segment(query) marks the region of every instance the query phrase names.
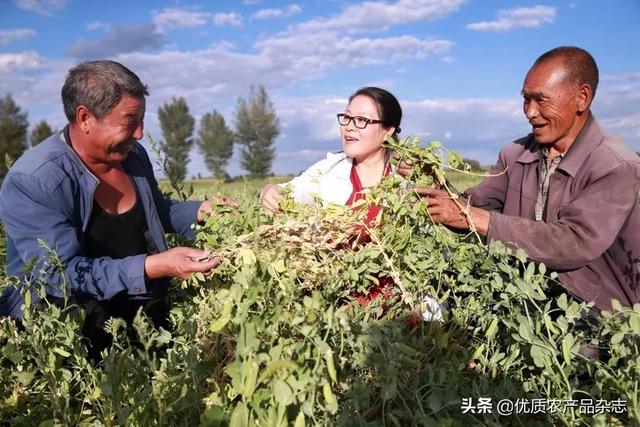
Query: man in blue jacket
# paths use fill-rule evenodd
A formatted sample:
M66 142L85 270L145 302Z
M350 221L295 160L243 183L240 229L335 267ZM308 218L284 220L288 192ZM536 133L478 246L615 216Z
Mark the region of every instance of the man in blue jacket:
M103 323L110 317L121 317L130 322L140 307L154 319L165 325L169 308L166 296L168 281L171 277L185 278L194 272L206 272L218 265L219 259L199 262L207 253L187 246L168 249L164 234L170 232L193 237L192 223L202 221L211 208L211 202L166 200L159 190L148 155L138 141L142 138L147 88L133 72L114 61L94 61L81 64L70 70L62 89L62 100L69 123L66 128L25 153L8 172L0 191L0 218L5 225L8 239L8 273L20 277L22 286L7 288L0 297L0 315L21 319L24 289L30 288L32 304L39 299L35 289L44 283L47 296L53 300L69 296L88 311L83 332L91 342L90 351L95 358L111 342Z

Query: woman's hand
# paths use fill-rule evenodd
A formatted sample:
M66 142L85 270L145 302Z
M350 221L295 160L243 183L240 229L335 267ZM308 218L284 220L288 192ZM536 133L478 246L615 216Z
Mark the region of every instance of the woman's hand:
M280 204L283 199L279 186L274 184L269 184L262 189L260 196L260 202L263 207L273 212L277 212L281 210Z

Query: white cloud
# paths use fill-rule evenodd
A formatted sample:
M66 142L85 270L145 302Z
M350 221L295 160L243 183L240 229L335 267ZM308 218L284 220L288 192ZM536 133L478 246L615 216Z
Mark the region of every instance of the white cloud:
M253 5L258 4L262 2L262 0L243 0L243 4L246 5Z
M325 157L328 151L322 150L314 150L304 149L302 150L286 151L282 151L277 153L278 158L283 159L293 159L308 158L314 160Z
M109 24L104 22L98 21L91 21L86 24L86 29L90 31L104 30L108 30L109 28Z
M235 13L217 13L213 15L213 21L214 25L218 26L229 25L235 27L242 27L242 19L240 15Z
M7 30L0 29L0 45L10 44L13 41L18 40L29 37L33 36L37 33L34 30L26 28L18 28L14 29L5 29Z
M0 53L0 73L9 72L21 69L32 69L40 67L44 60L36 51L25 51L20 53Z
M211 22L217 26L221 26L228 25L238 27L242 27L242 16L236 13L217 13L199 12L176 8L167 8L158 12L153 12L153 22L159 30L164 32L169 29L192 28L203 26Z
M623 74L611 75L605 75L601 77L601 81L606 82L640 82L640 71L631 72Z
M60 91L66 71L73 65L70 61L58 61L41 57L36 51L24 51L19 53L0 54L0 94L11 93L17 104L30 113L28 119L32 124L45 117L52 126L60 128L64 121L64 115L60 106ZM57 117L57 120L50 120L49 117Z
M507 31L519 28L536 28L548 23L554 22L556 18L556 10L554 7L538 5L530 8L525 7L498 11L496 20L473 23L467 25L466 28L471 30L501 32Z
M598 119L602 122L605 133L624 138L625 142L636 151L640 151L640 113L637 107L640 103L640 70L623 74L603 76L601 84L594 100L592 109Z
M62 9L70 0L17 0L16 3L19 8L37 13L43 15L52 15L56 11Z
M328 33L311 34L305 33L262 40L254 45L261 50L262 55L271 58L280 64L283 75L304 79L313 78L323 74L327 69L338 67L360 67L366 65L384 64L393 61L399 61L411 58L425 58L433 54L447 53L453 46L453 42L442 39L422 39L412 36L404 36L384 38L353 38L349 36L340 36L335 33Z
M296 4L290 4L287 8L281 9L262 9L256 12L252 17L254 19L270 19L284 17L284 18L289 17L301 12L302 8Z
M438 20L458 10L465 0L400 0L394 3L370 1L346 7L340 14L330 18L318 18L291 27L292 32L302 31L306 32L331 31L345 31L351 33L385 29L393 25L399 25L412 22Z
M528 124L522 113L521 102L517 99L501 98L497 99L485 98L455 99L447 98L437 98L418 101L401 102L404 113L402 128L403 136L416 135L438 140L448 139L447 148L460 151L466 157L466 151L472 149L485 153L478 160L484 163L492 163L495 159L500 148L510 141L528 133Z
M153 13L153 22L159 29L164 30L174 28L191 28L206 25L211 18L211 14L202 12L194 12L176 8L167 8L161 11Z

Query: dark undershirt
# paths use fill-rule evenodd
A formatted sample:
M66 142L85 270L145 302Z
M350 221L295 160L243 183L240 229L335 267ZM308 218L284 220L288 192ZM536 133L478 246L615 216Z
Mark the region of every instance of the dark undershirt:
M126 212L119 214L111 214L105 211L94 198L91 216L84 237L83 247L85 256L91 258L109 257L115 259L120 259L131 256L150 253L145 235L147 228L146 220L137 186L133 183L136 194L136 200L133 206ZM163 293L166 289L169 281L166 277L158 279L147 280L147 288L150 293L154 294L158 292Z
M146 227L145 215L139 200L137 188L134 183L136 194L136 200L133 206L126 212L119 214L111 214L105 211L94 198L92 212L84 238L84 251L86 256L90 258L109 257L119 259L148 252L144 231Z

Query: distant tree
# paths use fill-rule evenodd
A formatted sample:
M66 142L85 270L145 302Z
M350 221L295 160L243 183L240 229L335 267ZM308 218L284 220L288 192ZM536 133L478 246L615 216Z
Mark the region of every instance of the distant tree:
M49 124L44 120L42 120L36 124L32 130L30 137L31 146L34 147L44 140L56 132L49 126Z
M470 166L472 172L480 172L484 171L484 170L481 165L477 160L464 158L463 161L464 162Z
M242 145L240 165L243 169L247 171L252 178L261 178L270 174L273 160L275 156L274 141L279 133L279 122L272 104L264 87L259 85L258 89L251 87L248 101L240 98L235 112L236 142Z
M27 112L21 112L21 108L16 104L10 94L0 100L0 178L4 178L8 170L8 162L14 161L23 154L27 147L27 137L28 129Z
M227 125L223 116L214 110L212 113L207 113L201 118L197 144L201 153L203 154L205 163L208 168L216 179L226 179L228 175L225 170L227 164L233 153L233 146L235 136L233 132Z
M184 97L173 98L172 102L165 104L158 109L158 116L164 140L160 145L166 157L167 164L166 171L170 180L175 181L181 181L185 179L187 170L188 156L193 144L192 136L195 124L195 119L190 115L188 106Z

